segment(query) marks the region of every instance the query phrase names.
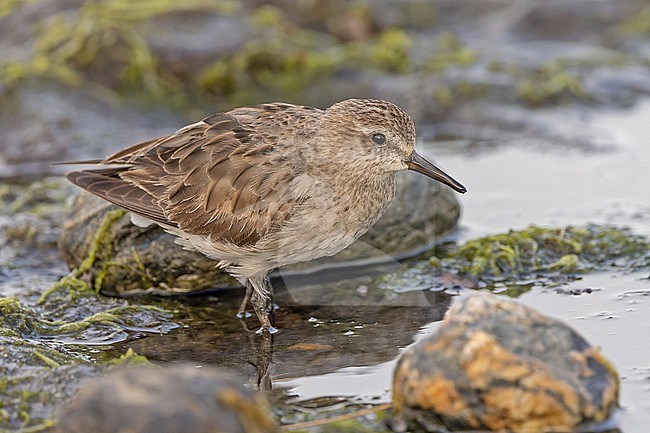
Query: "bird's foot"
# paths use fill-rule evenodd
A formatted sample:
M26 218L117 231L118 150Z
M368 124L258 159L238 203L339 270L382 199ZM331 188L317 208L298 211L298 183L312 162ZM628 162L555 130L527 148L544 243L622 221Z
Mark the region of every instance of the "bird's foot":
M259 311L256 306L255 311L262 326L256 331L256 334L264 334L267 332L270 334L274 334L280 331L272 325L270 320L269 313L266 309Z
M259 335L263 335L263 334L267 333L272 335L278 333L279 331L278 329L272 326L265 327L267 326L262 325L255 333Z

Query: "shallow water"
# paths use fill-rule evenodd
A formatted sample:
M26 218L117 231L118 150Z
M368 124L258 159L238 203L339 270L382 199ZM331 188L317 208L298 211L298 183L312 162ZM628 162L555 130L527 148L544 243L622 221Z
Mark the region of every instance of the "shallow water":
M609 144L600 152L574 151L547 143L539 143L530 150L522 146L510 146L488 152L481 152L469 158L464 154L449 154L448 145L444 155L440 157L446 169L464 182L470 191L462 197L463 213L461 223L464 230L462 238L467 239L504 230L522 228L530 224L560 226L569 224L602 223L631 227L638 234L650 235L650 101L646 100L631 110L602 111L588 115L574 126L585 129L596 140ZM434 156L436 143L422 147ZM564 122L560 111L555 117L557 122ZM523 130L522 139L528 134Z
M576 329L593 344L600 347L605 355L616 367L621 378L621 403L622 409L617 415L618 422L624 432L646 432L650 423L650 337L650 279L647 271L643 273L634 273L626 275L618 275L611 273L601 273L586 275L584 279L568 284L567 289L593 288L598 290L588 294L578 295L558 295L553 292L539 291L531 291L520 298L523 302L546 314L562 319Z

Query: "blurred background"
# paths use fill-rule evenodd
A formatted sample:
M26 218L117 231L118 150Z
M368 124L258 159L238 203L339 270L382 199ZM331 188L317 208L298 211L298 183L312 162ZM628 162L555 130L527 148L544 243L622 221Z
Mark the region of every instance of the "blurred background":
M97 156L150 136L173 131L183 124L234 106L279 100L322 107L349 97L383 98L396 102L415 118L422 139L462 135L480 143L506 142L533 128L543 131L535 138L563 145L592 146L574 130L565 135L560 126L531 125L526 118L528 109L564 104L628 106L650 92L649 61L650 6L643 0L516 1L512 0L371 1L307 0L300 1L164 0L126 1L40 0L4 0L0 5L0 155L0 176L26 175L41 162L84 156Z

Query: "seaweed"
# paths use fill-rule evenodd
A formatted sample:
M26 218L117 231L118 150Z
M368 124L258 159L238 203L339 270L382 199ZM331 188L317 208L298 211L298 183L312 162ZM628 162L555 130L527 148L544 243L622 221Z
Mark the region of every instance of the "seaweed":
M565 99L569 99L589 101L591 98L585 90L583 85L578 75L566 69L563 63L559 61L554 61L531 71L527 71L524 77L520 79L516 86L516 92L518 97L527 104L533 106L540 106L559 102Z
M62 400L72 395L79 380L99 374L110 365L147 362L145 358L130 351L122 355L113 350L94 355L85 348L85 342L94 344L124 341L134 332L166 333L179 326L173 321L175 312L165 307L173 305L168 300L158 305L131 305L127 301L100 296L97 292L101 287L101 280L91 286L83 280L85 272L100 260L103 272L110 272L110 258L112 250L110 227L125 214L121 209L107 213L93 236L88 255L79 267L44 291L34 304L15 297L0 297L0 378L0 430L6 429L25 431L48 431L54 426L53 411L60 405ZM9 203L5 208L23 215L35 207L47 205L50 194L25 194L25 191L49 191L49 189L35 186L25 189L11 187L1 190L3 203ZM60 200L56 197L51 204L58 206Z

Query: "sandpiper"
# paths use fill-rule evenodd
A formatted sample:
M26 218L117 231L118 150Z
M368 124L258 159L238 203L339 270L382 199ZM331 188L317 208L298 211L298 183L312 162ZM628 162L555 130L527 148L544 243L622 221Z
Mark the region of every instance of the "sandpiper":
M368 230L382 215L395 194L395 173L405 170L417 171L465 194L467 188L415 152L415 128L412 120L402 109L387 101L367 99L348 99L323 109L279 103L243 107L216 114L180 129L175 133L131 146L101 160L91 161L96 167L70 172L65 176L72 182L91 193L132 212L132 222L139 225L157 224L176 237L182 247L196 250L213 259L248 289L238 313L243 315L250 301L261 324L260 332L275 333L268 314L273 294L268 275L276 267L332 255L347 247Z

